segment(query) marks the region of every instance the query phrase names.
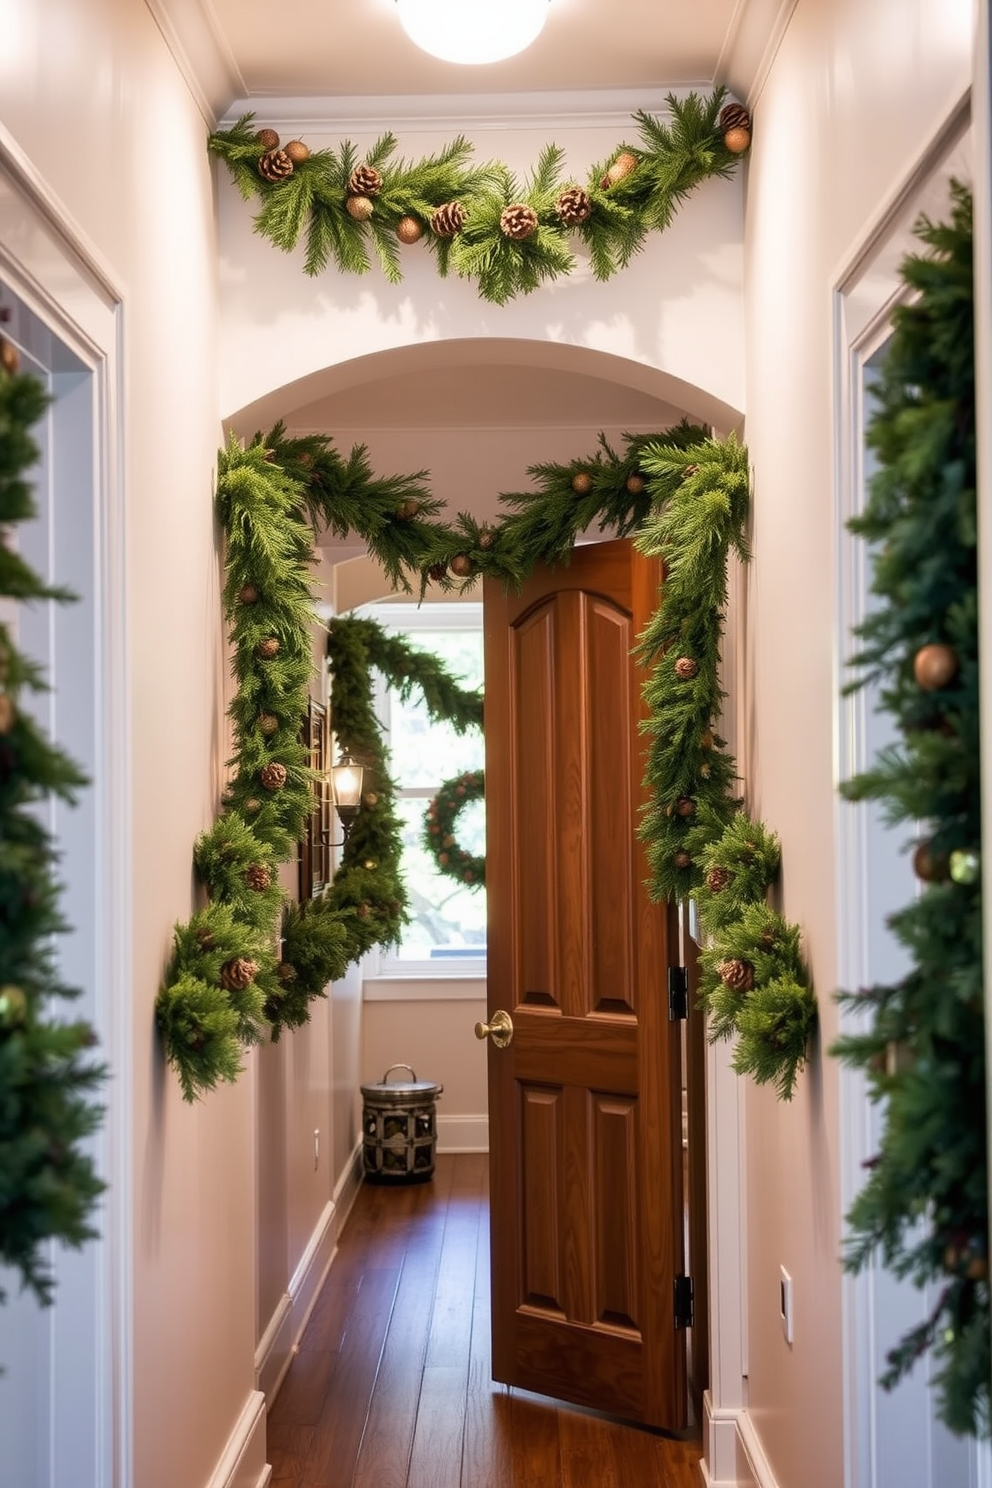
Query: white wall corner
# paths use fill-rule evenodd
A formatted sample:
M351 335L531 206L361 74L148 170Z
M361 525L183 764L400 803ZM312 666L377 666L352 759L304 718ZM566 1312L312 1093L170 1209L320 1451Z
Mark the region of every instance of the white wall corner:
M439 1115L437 1117L437 1151L442 1154L465 1153L486 1153L489 1149L489 1120L487 1115Z
M247 93L246 85L221 29L209 0L146 0L147 5L198 108L211 128L216 127L217 121L234 97Z
M205 1488L265 1488L271 1475L266 1459L265 1413L266 1405L264 1394L257 1390L250 1393L229 1438L222 1455Z
M770 70L798 0L739 0L715 72L715 81L726 83L738 97L753 105Z

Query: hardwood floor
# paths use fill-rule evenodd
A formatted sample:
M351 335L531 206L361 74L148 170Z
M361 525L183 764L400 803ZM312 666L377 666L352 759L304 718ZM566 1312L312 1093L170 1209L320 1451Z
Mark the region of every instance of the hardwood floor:
M673 1439L492 1382L489 1374L488 1162L484 1156L440 1156L433 1182L392 1188L363 1186L342 1235L338 1254L268 1420L268 1458L273 1467L272 1488L699 1488L699 1441Z

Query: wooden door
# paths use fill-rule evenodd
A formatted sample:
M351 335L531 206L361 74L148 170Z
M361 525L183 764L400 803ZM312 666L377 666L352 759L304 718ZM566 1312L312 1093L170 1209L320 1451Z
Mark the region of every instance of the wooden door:
M673 1291L682 1263L681 1093L678 1027L667 1020L667 911L647 898L647 864L636 834L643 767L641 677L630 652L657 602L660 566L620 541L579 547L567 569L537 572L516 595L488 582L485 590L487 855L489 1011L507 1010L515 1030L508 1048L489 1048L494 1378L669 1430L685 1424L685 1333L675 1326Z

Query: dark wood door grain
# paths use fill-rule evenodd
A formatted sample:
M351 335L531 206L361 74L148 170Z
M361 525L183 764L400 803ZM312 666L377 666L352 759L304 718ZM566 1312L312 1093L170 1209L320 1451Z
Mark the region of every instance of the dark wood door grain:
M496 1380L670 1430L684 1426L686 1403L684 1335L673 1324L673 1279L683 1268L680 1045L667 1017L667 915L646 893L647 864L636 830L642 795L641 677L631 652L655 605L661 570L624 541L578 547L567 569L536 572L516 595L486 584L486 761L489 1008L509 1011L516 1031L509 1048L489 1050L492 1205L493 1361ZM575 1446L559 1466L563 1482L579 1481L581 1450Z

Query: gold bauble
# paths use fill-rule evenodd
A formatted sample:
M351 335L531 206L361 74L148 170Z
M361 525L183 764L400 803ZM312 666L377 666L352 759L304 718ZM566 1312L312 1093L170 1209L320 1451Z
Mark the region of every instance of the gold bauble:
M373 212L373 202L366 196L348 196L345 202L346 211L355 221L364 221L369 219Z
M581 471L572 476L571 483L571 487L574 492L579 495L590 494L593 485L592 476L587 472Z
M420 221L412 215L405 215L399 219L395 229L397 237L401 243L408 245L416 244L422 237L424 229Z
M7 735L13 728L17 718L16 708L9 694L0 692L0 735Z
M626 480L625 484L627 492L632 495L638 495L643 493L646 483L644 477L638 473L632 473Z
M948 685L958 671L959 665L957 654L950 645L939 643L924 645L914 656L914 677L919 686L925 690L938 690Z
M723 142L728 151L734 154L742 154L749 148L751 141L750 131L742 126L727 130L723 137Z
M309 147L301 141L295 139L286 143L283 148L285 153L295 166L307 160L310 155Z
M255 137L256 142L264 152L267 152L279 148L280 138L277 132L270 128L263 128L256 132Z

